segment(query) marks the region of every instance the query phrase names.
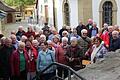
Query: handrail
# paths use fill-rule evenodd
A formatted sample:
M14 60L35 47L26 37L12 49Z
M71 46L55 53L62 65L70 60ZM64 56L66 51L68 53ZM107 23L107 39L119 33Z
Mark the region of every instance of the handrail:
M64 68L69 70L73 73L79 78L82 80L86 80L86 79L77 74L72 68L66 65L55 62L53 63L52 63L43 70L37 74L39 74L39 75L43 73L51 67L51 66L56 65Z

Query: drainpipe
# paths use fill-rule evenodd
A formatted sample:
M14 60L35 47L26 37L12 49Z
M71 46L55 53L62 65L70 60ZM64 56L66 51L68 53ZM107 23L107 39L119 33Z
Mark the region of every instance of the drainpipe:
M53 0L53 23L55 28L57 28L56 25L56 21L55 18L56 20L55 11L55 0Z

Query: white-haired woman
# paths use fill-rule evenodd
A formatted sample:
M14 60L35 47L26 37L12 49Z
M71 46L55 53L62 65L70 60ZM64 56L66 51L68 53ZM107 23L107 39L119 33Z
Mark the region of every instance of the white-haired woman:
M56 60L57 62L62 64L66 64L66 61L65 56L66 50L68 46L68 38L66 37L62 37L62 42L56 49L56 54L55 52L56 56ZM59 71L58 76L62 77L62 73L64 73L64 78L68 77L67 76L67 71L64 69L60 67L58 67L58 73Z
M77 33L76 27L75 29L74 27L73 30L71 34L70 33L70 37L76 37L79 41L80 37Z
M53 46L53 42L50 40L47 41L48 45L48 49L52 50L55 54L55 48Z
M66 53L65 56L67 61L67 65L74 69L74 70L78 70L83 67L82 64L82 56L83 58L82 48L78 45L77 41L78 41L76 37L71 37L70 41L71 43L71 45L67 47ZM80 65L79 66L79 67L76 66Z
M28 58L28 54L25 49L25 43L20 41L18 45L18 49L13 52L11 56L10 62L11 68L11 73L13 80L27 80L27 75L28 63L29 59Z
M67 37L68 38L68 42L70 45L70 35L67 31L63 31L62 33L62 37Z
M28 38L24 35L22 36L20 41L25 42L27 39Z

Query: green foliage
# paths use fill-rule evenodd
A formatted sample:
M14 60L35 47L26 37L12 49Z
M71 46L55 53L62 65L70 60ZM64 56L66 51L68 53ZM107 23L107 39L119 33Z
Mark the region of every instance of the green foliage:
M33 5L35 0L4 0L4 2L10 6L20 6Z

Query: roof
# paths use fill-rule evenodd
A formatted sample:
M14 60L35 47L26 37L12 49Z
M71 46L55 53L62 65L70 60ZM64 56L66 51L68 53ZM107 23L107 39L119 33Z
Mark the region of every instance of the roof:
M1 1L0 2L0 10L7 12L15 12L16 10L8 6L4 3Z
M0 19L4 19L2 18L6 17L6 13L5 12L0 10Z

